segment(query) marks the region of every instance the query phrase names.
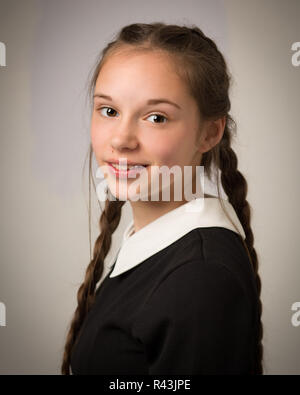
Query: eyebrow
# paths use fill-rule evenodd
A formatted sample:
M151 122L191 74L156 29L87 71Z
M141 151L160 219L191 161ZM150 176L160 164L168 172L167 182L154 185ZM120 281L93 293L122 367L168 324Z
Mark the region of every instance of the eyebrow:
M167 99L163 98L157 98L155 99L150 99L145 103L148 105L152 105L156 104L165 103L172 105L181 110L181 107L177 104ZM113 101L112 97L109 96L104 94L98 93L97 93L93 95L93 98L97 97L99 98L103 98L107 100Z

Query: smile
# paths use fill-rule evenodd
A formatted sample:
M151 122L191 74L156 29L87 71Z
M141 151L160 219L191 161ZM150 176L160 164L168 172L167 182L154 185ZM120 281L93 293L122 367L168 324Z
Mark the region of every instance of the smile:
M108 163L109 167L109 169L114 176L121 178L135 178L136 175L141 173L144 169L148 167L150 165L139 165L127 166L116 164Z

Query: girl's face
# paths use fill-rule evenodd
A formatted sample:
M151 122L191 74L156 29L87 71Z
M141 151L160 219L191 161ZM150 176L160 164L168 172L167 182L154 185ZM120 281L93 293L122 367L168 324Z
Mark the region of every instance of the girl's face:
M99 166L103 169L111 192L117 198L126 200L130 197L127 193L131 183L136 182L138 178L147 173L145 180L135 191L141 195L146 188L146 194L151 193L151 179L150 172L155 175L157 170L163 165L170 169L175 165L180 166L183 175L185 166L193 166L193 172L196 165L200 165L201 153L196 146L196 140L199 133L200 117L196 102L189 93L187 87L175 72L169 59L164 54L156 52L141 53L124 51L111 56L104 64L97 78L94 93L94 105L91 123L91 136L92 146ZM110 171L108 164L111 160L118 160L123 157L129 162L149 165L135 178L120 178ZM158 191L162 190L161 177ZM158 166L155 172L153 166Z

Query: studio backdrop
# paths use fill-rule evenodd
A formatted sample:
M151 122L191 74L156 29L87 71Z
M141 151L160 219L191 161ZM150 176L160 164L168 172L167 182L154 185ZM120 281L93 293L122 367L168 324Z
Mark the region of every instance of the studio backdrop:
M88 212L87 154L90 141L90 109L87 92L91 71L103 47L126 24L138 22L159 22L195 25L215 41L226 59L232 78L230 95L232 107L230 112L237 124L237 136L233 144L239 159L239 168L246 178L249 186L247 198L252 208L252 224L262 283L264 364L265 374L300 374L300 313L299 192L299 151L300 141L299 118L300 66L300 2L296 0L196 0L154 0L150 1L128 0L0 0L0 184L0 374L59 374L67 327L77 305L76 293L82 281L90 256ZM120 226L113 236L113 244L106 263L112 259L123 232L133 213L126 202ZM99 232L98 225L100 210L94 193L92 200L92 246Z

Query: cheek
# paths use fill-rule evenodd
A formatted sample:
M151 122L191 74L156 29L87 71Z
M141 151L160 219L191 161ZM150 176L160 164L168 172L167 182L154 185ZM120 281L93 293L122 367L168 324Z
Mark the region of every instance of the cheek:
M105 133L105 130L101 129L98 125L97 123L92 120L90 130L91 143L97 158L103 151L103 149L105 145L105 141L107 140Z
M185 134L185 138L180 132L177 136L169 136L164 139L157 140L152 142L148 144L149 152L153 152L153 156L158 163L170 166L177 164L180 165L184 164L188 161L188 157L192 155L191 148L189 145Z
M91 142L93 153L94 151L95 158L99 166L103 166L103 154L105 151L104 146L105 148L105 144L103 140L103 134L101 133L100 132L98 128L92 125L91 126L90 132L91 136Z
M159 164L167 164L172 159L173 153L173 146L168 140L168 142L161 139L153 139L146 144L147 150L147 151L152 158L153 162L155 162Z
M91 125L90 130L91 141L94 148L95 147L96 147L99 142L100 138L99 128L98 128L96 123L92 117Z

